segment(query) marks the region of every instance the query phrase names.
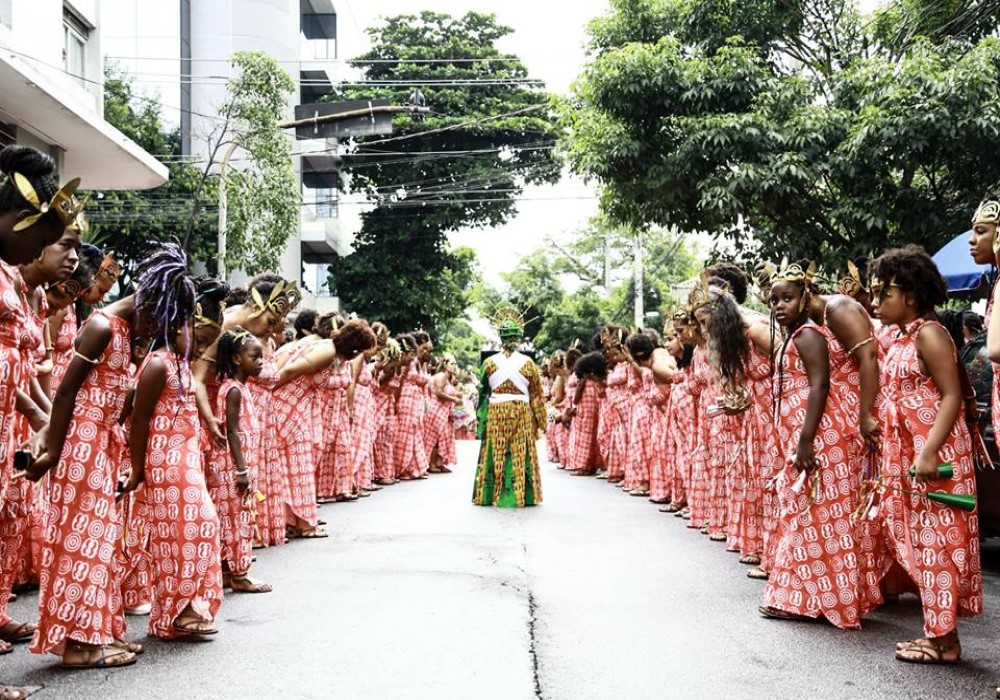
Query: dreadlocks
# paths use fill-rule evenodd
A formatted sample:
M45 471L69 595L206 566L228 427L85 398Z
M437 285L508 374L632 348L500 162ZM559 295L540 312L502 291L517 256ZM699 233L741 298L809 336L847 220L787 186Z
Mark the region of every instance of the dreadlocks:
M174 333L185 330L196 309L196 292L194 283L187 270L187 258L183 250L176 244L164 244L160 249L153 253L141 263L135 300L137 327L141 336L157 339L169 347Z

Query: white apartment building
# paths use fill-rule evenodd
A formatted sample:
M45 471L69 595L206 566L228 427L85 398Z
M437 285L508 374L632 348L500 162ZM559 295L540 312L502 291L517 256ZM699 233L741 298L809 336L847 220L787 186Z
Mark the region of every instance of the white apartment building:
M144 189L156 187L167 181L167 168L103 119L103 81L99 0L0 0L0 145L19 144L32 146L52 155L59 165L62 180L80 176L86 189Z
M289 100L285 116L292 121L295 105L315 102L330 92L342 73L337 32L337 15L333 0L178 0L180 13L181 129L185 154L206 155L218 108L226 99L225 79L232 73L228 58L236 51L266 51L280 62L296 83L297 91ZM303 305L324 311L337 309L340 303L326 291L327 267L339 255L349 254L352 233L360 228L360 206L342 207L336 183L340 176L336 142L329 139L295 141L294 154L301 185L302 203L299 231L294 232L283 255L280 274L288 279L300 279L308 292ZM237 272L232 281L243 281Z

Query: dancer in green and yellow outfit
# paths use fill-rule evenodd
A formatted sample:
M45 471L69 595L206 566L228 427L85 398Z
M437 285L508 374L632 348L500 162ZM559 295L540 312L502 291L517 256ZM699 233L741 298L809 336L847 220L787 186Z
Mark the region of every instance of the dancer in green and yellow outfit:
M523 318L515 312L501 312L494 318L503 347L502 351L486 359L481 368L478 437L482 441L472 500L477 505L508 507L521 507L534 505L543 501L536 444L539 433L546 425L545 402L538 368L530 358L516 350L523 335Z

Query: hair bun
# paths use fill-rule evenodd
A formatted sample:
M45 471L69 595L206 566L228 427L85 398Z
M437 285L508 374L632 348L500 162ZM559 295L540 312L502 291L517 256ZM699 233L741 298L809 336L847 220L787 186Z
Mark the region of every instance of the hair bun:
M29 146L12 145L4 148L0 153L0 172L9 176L16 171L28 178L38 178L55 175L56 163L52 157Z

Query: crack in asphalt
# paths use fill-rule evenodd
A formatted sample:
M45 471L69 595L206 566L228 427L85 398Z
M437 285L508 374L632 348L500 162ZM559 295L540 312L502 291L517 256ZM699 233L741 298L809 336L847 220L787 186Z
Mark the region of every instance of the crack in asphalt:
M544 700L540 677L539 666L539 658L537 650L536 629L537 618L536 614L537 610L537 606L533 592L529 586L527 594L527 599L529 615L528 625L529 643L529 654L531 659L535 696L537 700Z

